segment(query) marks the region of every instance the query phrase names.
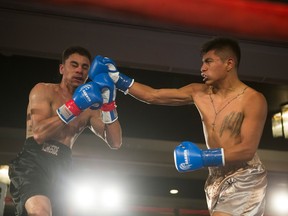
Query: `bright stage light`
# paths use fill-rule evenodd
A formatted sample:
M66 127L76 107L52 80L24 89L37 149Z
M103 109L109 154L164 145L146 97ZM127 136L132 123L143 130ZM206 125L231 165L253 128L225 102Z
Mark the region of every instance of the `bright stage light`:
M85 210L90 209L95 206L95 203L97 203L97 191L94 190L93 185L89 184L85 183L87 184L78 184L74 186L73 190L72 201L74 205L77 209L81 209Z
M124 198L124 194L120 189L119 187L115 186L105 186L107 187L103 189L102 193L101 202L103 207L109 209L118 209L122 207L123 205Z
M278 215L288 215L288 204L287 206L288 200L288 191L283 190L279 190L274 192L271 197L271 207L274 213Z
M75 211L88 212L94 212L92 213L98 212L105 213L103 212L119 211L124 210L123 205L124 207L124 194L119 186L114 185L110 184L112 183L91 181L89 182L77 182L77 184L72 187L71 195L72 203L73 207Z
M178 194L178 190L176 189L171 189L170 192L170 194Z
M7 184L7 185L10 184L10 180L8 175L8 171L9 169L8 165L0 165L0 182Z

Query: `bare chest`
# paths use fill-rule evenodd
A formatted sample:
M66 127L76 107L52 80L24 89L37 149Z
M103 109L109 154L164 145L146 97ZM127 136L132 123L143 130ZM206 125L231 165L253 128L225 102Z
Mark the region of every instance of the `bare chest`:
M202 99L198 101L199 102L195 101L200 114L204 129L205 137L206 135L206 141L209 137L213 137L217 136L220 139L225 138L223 137L235 138L239 137L241 131L241 127L244 119L244 109L243 98L238 96L238 97L231 98L227 100L214 100L209 94L204 98L200 98Z

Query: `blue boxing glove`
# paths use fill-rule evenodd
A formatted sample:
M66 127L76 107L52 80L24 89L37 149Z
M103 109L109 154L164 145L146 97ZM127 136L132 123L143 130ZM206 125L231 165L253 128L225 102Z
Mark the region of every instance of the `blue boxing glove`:
M93 104L94 109L99 109L102 105L103 101L100 90L97 84L91 81L76 88L71 100L70 100L56 110L57 113L61 120L67 124L71 121L77 116L84 110L92 106Z
M90 79L94 81L95 77L96 76L101 73L108 73L111 78L115 84L117 89L118 89L126 94L128 93L129 89L133 84L134 83L134 79L132 79L129 77L119 72L115 65L114 61L112 59L98 55L94 59L91 65L88 75Z
M115 102L116 96L116 89L114 83L110 77L107 73L101 73L94 77L94 78L93 82L97 84L97 85L100 89L103 100L103 104L100 109L101 109L102 119L103 123L107 124L112 123L118 119L118 116L116 108L117 107Z
M224 166L225 164L224 156L224 152L223 148L212 149L204 150L199 149L197 145L193 143L188 141L185 141L175 148L174 153L174 160L176 168L179 172L186 172L195 170L200 169L204 167L219 166Z

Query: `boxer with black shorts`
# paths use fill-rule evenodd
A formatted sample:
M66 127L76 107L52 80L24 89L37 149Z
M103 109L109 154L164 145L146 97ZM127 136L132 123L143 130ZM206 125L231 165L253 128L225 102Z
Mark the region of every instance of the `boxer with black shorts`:
M178 89L167 88L163 89L155 89L149 86L137 82L118 71L113 60L106 57L98 56L93 61L93 70L90 71L89 76L92 81L99 73L108 73L113 80L117 88L126 94L128 93L143 102L150 104L177 106L194 104L197 108L201 117L207 149L202 151L195 143L184 141L174 149L174 159L177 170L181 172L193 171L205 167L209 167L209 174L205 186L208 208L212 216L260 216L264 214L267 182L266 170L257 155L258 146L262 135L267 113L267 105L265 97L260 93L239 80L238 75L241 53L238 42L230 38L219 37L211 40L204 44L201 51L202 59L201 74L204 83L192 83Z
M42 195L48 197L51 201L52 206L54 206L54 202L57 204L61 203L65 198L64 188L69 184L69 175L71 168L71 149L65 145L57 142L58 141L45 142L40 145L31 137L26 140L22 151L18 155L16 159L11 163L9 171L10 171L10 179L12 183L11 185L10 192L15 202L17 211L19 215L23 215L23 207L27 199L35 195ZM57 211L67 209L62 204ZM53 215L56 215L54 208ZM59 212L57 215L61 215Z
M56 84L48 83L38 83L32 89L29 96L29 102L27 110L27 116L26 139L22 150L15 159L11 161L9 171L9 176L11 180L10 190L16 209L16 216L32 215L37 216L64 216L69 215L69 207L67 203L66 191L69 190L69 176L71 168L71 150L75 141L85 128L89 128L94 133L101 138L113 149L119 149L122 143L122 137L121 128L117 114L115 101L116 93L114 83L108 75L100 75L92 82L85 83L88 77L88 72L91 60L91 55L87 50L81 47L69 47L63 52L62 59L59 70L62 75L61 82Z

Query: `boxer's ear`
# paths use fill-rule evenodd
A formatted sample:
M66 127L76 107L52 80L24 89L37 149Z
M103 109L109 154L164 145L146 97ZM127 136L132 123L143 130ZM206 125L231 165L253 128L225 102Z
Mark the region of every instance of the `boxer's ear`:
M64 66L65 65L61 64L59 66L59 72L62 76L63 74Z

